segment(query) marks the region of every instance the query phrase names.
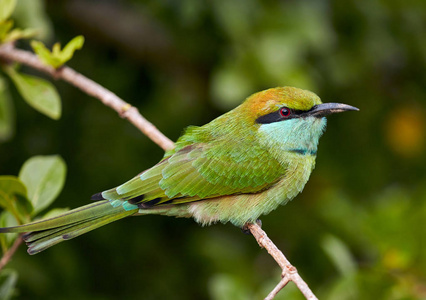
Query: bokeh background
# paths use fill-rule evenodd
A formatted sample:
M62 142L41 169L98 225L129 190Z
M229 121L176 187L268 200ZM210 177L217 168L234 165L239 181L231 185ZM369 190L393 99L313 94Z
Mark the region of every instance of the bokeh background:
M340 102L359 107L361 112L334 115L329 118L327 131L320 141L316 168L302 194L285 206L262 218L264 229L297 268L320 299L426 299L426 163L425 159L426 41L426 2L422 0L394 1L321 0L281 1L233 0L202 1L198 0L105 0L101 1L61 0L20 0L14 16L17 26L40 28L39 39L50 45L57 41L64 44L77 35L83 34L87 40L68 65L111 90L135 106L169 138L176 140L186 126L204 124L235 106L252 93L270 87L290 85L314 91L326 102ZM255 240L231 225L219 225L203 228L190 219L175 219L156 215L122 220L30 257L22 245L7 267L19 271L16 299L262 299L280 279L280 270L265 250L260 249ZM14 136L0 145L0 174L17 175L24 161L34 155L60 154L68 167L65 188L51 207L76 207L87 203L91 194L117 185L157 162L163 155L162 150L116 113L68 84L57 80L55 84L62 98L64 116L58 121L51 120L28 106L11 85L16 122ZM276 299L303 299L296 288L290 283ZM18 42L20 48L29 49L28 42ZM30 69L23 68L28 74L40 74Z

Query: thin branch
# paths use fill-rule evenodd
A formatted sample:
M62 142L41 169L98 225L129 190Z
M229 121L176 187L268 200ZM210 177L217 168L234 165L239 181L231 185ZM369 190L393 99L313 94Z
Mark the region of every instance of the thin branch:
M45 73L56 79L61 79L80 89L87 94L98 99L104 104L115 110L122 118L126 119L148 137L166 151L174 148L174 143L164 135L151 123L140 114L137 108L132 106L113 93L92 80L77 72L70 67L64 66L58 69L43 64L35 55L30 52L14 48L12 44L7 44L0 47L0 58L4 60L18 62Z
M18 236L11 247L6 251L0 261L0 270L2 270L5 265L9 262L12 257L23 241L21 237L22 236Z
M260 247L266 249L267 251L274 259L282 269L282 275L283 279L271 293L264 299L271 299L286 285L288 281L293 281L305 297L307 299L317 299L317 298L310 289L306 282L301 278L296 269L270 239L257 223L250 223L246 225L250 231L257 241Z
M164 135L151 123L142 116L137 109L126 102L110 91L88 78L68 67L64 66L57 70L49 66L45 65L32 53L14 48L11 44L0 46L0 59L7 61L11 61L18 62L50 75L56 79L61 79L80 89L87 94L99 99L102 103L114 109L121 117L126 119L159 146L165 150L169 150L174 148L174 143ZM296 268L289 262L283 254L268 237L258 224L250 224L246 225L257 241L260 247L265 248L282 269L282 279L274 289L265 299L273 299L278 292L290 281L293 281L302 293L308 299L317 299L308 286L299 275ZM0 261L0 269L8 262L22 241L19 237L12 247L8 250Z
M287 285L290 280L287 275L285 277L281 279L281 280L277 285L268 295L265 299L266 300L270 300L274 298L278 293L282 289Z

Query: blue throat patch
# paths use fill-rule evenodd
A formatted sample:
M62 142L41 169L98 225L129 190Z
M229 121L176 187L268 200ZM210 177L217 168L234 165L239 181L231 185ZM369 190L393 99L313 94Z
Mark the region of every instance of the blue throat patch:
M300 149L290 149L287 151L295 153L302 155L311 155L315 156L317 153L317 151L316 150Z

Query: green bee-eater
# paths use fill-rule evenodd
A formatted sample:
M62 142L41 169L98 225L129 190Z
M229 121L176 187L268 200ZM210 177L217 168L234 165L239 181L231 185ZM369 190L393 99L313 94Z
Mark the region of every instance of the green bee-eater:
M181 217L193 217L199 224L206 225L218 222L229 222L241 228L246 222L254 222L262 215L270 212L293 198L301 192L307 182L315 164L318 142L326 126L325 116L329 114L358 109L348 105L336 103L322 103L319 97L311 92L291 87L279 87L256 93L245 100L241 105L201 127L190 126L177 141L174 149L166 152L163 159L157 164L121 185L92 196L96 202L75 209L56 217L19 226L6 228L0 228L0 232L28 232L24 236L30 254L35 254L62 241L71 239L99 227L128 216L154 214Z

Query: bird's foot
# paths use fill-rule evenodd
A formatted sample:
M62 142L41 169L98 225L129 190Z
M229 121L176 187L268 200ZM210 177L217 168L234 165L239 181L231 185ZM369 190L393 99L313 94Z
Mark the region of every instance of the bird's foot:
M249 228L249 224L253 223L251 222L247 222L241 229L242 232L247 235L252 235L250 230ZM256 220L257 226L258 224L261 228L262 226L262 221L259 219Z

